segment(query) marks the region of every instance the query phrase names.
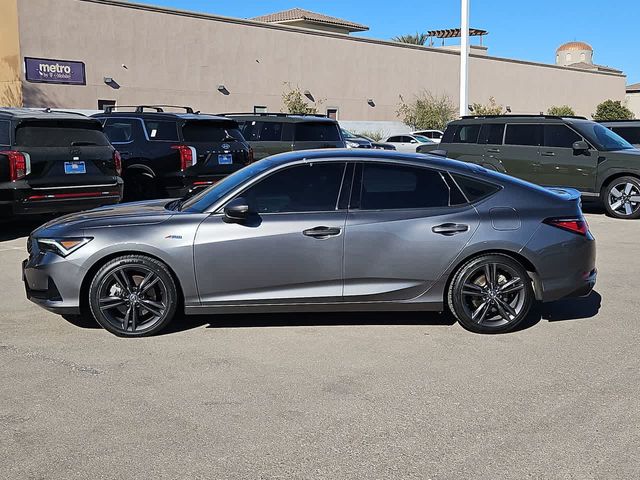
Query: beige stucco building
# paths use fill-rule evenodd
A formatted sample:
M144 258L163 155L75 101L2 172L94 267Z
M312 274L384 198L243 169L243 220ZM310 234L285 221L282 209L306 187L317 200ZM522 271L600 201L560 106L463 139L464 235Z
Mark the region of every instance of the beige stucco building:
M459 75L459 52L450 48L424 47L351 36L338 25L313 28L294 20L272 23L172 10L111 0L1 0L0 5L0 104L22 103L26 106L91 109L110 100L122 105L156 103L190 105L207 112L251 111L256 107L265 107L270 111L282 110L282 94L291 84L318 102L318 110L337 109L339 118L345 120L395 120L400 97L408 100L424 90L457 99ZM494 57L483 50L481 54L471 53L469 102L486 103L491 96L514 113L539 113L554 105L571 105L578 114L590 115L604 99L624 100L626 78L621 72L592 70ZM42 68L51 69L55 83L40 83L33 75L43 75Z
M630 85L626 87L626 96L627 106L634 114L635 118L640 119L640 83Z

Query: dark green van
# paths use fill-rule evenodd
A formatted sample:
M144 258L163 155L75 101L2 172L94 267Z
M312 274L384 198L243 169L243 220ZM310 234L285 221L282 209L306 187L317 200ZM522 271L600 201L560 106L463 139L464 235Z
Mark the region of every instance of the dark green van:
M583 199L601 201L610 216L618 218L640 218L640 150L604 126L582 117L503 115L464 117L448 124L440 144L419 146L418 153L437 152L450 158L473 163L517 177L544 186L574 187L582 193Z
M224 114L238 122L241 132L253 149L255 159L259 160L268 156L289 151L329 148L345 148L346 146L337 121L321 115L293 115L281 113L258 113L254 114Z

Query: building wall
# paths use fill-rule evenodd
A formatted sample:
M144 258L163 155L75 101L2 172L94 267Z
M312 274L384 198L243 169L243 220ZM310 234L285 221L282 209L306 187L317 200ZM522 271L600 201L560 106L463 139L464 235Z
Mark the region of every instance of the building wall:
M19 41L17 0L2 0L0 3L0 106L20 106L22 103L22 84L20 80L21 72L21 63Z
M288 84L311 92L322 108L338 106L341 120L395 120L400 95L408 101L424 89L458 98L459 54L451 51L392 43L241 20L165 10L104 0L19 0L21 55L26 56L85 61L87 86L25 84L25 105L30 106L48 106L74 108L96 108L97 99L114 99L120 104L160 103L191 105L204 112L251 111L254 105L265 105L272 111L281 111L281 97ZM511 106L513 113L538 113L553 105L569 104L580 114L591 115L598 103L607 98L624 99L626 77L483 56L472 56L470 62L470 102L486 103L491 95L501 104ZM119 88L104 85L102 77L112 77ZM226 87L227 95L217 91L218 84ZM374 99L375 106L369 106L366 99Z
M636 119L640 119L640 92L628 92L626 96L627 107L633 112Z

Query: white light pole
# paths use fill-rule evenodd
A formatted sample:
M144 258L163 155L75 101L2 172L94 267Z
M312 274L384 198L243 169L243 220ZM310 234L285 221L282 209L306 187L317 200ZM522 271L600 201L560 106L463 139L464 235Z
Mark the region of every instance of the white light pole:
M469 0L461 0L461 37L460 60L460 109L459 107L460 116L468 115L468 70L469 48Z

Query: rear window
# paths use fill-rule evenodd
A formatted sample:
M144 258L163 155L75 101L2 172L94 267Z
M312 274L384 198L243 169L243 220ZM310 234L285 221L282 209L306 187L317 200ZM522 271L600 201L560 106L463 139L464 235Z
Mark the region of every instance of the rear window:
M614 127L610 129L630 143L635 144L640 144L640 127Z
M310 141L314 142L331 141L333 142L341 140L339 130L336 124L325 122L320 122L316 123L297 123L295 131L295 141Z
M462 190L469 201L473 202L489 196L501 189L498 186L471 178L466 176L455 174L451 174L458 185Z
M196 121L191 121L184 124L182 128L182 135L185 142L221 142L233 139L242 141L244 139L235 122Z
M10 145L10 122L8 121L0 120L0 145Z
M444 134L441 140L442 143L452 143L453 139L458 127L458 125L449 125L445 130Z
M29 123L18 126L16 130L16 145L28 147L58 147L81 146L108 146L110 145L108 140L102 131L100 124L96 123L67 121L42 121L44 122Z
M161 141L178 141L177 126L175 122L165 121L145 120L144 122L147 133L150 140Z

